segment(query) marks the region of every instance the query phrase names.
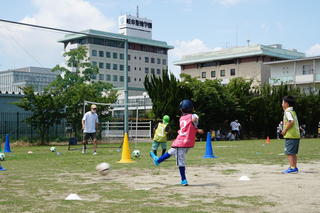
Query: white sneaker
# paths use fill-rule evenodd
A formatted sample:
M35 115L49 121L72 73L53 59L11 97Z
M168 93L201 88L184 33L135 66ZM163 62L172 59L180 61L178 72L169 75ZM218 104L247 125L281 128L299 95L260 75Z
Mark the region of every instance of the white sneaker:
M93 152L93 155L97 155L97 152Z
M86 149L82 149L82 154L86 154Z

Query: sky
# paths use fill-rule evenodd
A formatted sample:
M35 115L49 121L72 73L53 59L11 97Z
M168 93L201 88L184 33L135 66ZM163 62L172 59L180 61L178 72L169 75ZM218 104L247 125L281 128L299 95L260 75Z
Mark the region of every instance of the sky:
M137 6L139 6L139 16L151 19L153 23L153 39L164 41L175 47L168 55L169 70L177 76L180 74L180 68L173 65L173 62L179 60L183 55L206 51L217 50L224 48L247 45L247 40L250 40L250 44L282 44L285 49L296 49L300 52L304 52L308 56L320 55L320 29L319 25L320 15L319 11L320 1L309 0L182 0L1 0L0 13L0 19L4 19L14 21L78 31L89 29L94 29L118 33L118 16L125 14L135 15ZM60 33L4 23L0 21L0 70L29 66L38 66L51 68L58 64L63 64L63 44L56 41L65 35Z

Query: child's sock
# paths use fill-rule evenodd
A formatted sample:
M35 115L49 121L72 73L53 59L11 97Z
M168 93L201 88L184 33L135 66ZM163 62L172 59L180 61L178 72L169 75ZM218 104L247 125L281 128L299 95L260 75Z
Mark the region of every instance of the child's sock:
M184 180L186 180L185 171L185 167L179 167L180 174L182 182Z
M168 153L163 154L160 158L159 156L159 159L156 161L159 163L160 163L167 159L171 157L172 156Z

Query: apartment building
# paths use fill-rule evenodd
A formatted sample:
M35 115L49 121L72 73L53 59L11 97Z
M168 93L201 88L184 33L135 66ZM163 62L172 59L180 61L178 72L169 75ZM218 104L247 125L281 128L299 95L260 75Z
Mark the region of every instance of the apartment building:
M30 66L30 67L19 68L0 71L0 92L4 94L22 94L21 87L29 86L33 87L35 92L40 92L53 81L56 79L57 73L52 73L50 68L34 67Z
M152 39L152 23L149 19L128 15L119 16L119 34L95 30L90 29L83 31L87 35L73 34L69 34L59 41L64 44L65 51L75 48L81 45L87 47L88 51L88 55L90 62L99 67L99 74L95 78L96 81L105 81L111 83L118 88L123 88L124 82L124 43L121 39L128 39L128 83L129 95L141 95L144 90L144 80L146 75L150 74L161 75L164 69L167 69L168 63L168 50L174 48L165 42Z
M305 57L305 54L293 49L291 50L282 48L281 44L269 45L253 45L241 47L228 48L216 51L204 52L183 56L180 61L173 63L181 67L181 73L188 74L203 81L207 79L221 79L222 83L225 84L229 83L230 79L237 77L242 77L246 79L253 79L255 85L259 85L268 82L270 77L270 67L264 63L269 62L288 59L296 59Z
M307 57L299 59L278 61L265 63L265 65L269 66L271 75L270 74L269 83L272 85L278 85L282 83L294 85L302 89L305 93L309 93L320 86L320 56L316 56L314 57Z

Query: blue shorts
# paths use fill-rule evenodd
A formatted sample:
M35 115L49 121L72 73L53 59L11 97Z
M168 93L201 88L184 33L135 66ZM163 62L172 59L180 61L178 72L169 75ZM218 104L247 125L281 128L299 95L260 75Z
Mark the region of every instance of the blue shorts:
M294 155L298 154L299 146L300 139L285 139L285 144L284 153L287 155Z

